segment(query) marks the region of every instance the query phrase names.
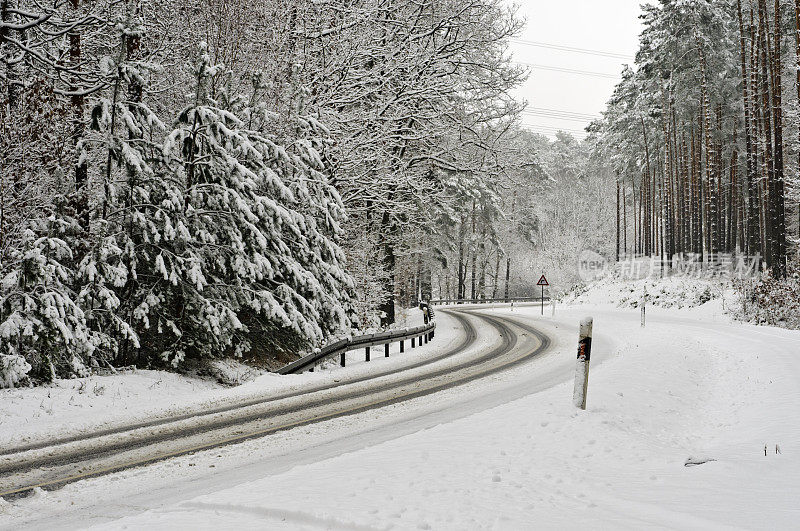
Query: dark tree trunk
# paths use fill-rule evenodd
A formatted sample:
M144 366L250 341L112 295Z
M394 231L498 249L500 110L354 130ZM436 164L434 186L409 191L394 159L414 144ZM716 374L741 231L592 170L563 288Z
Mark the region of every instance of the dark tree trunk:
M764 204L765 238L764 252L767 266L772 268L775 262L774 253L774 244L775 240L773 218L772 190L775 180L775 151L773 131L773 112L770 91L770 83L771 77L769 71L771 67L770 50L767 33L768 25L766 19L766 0L759 0L759 38L758 42L760 50L762 120L765 140L765 160L767 168L767 177L765 183L765 194L767 199Z
M504 296L505 302L508 302L510 293L510 280L511 258L507 256L506 263L505 285L505 289Z
M381 224L383 239L382 245L384 253L384 265L388 274L384 286L386 298L379 308L381 314L381 325L385 327L395 323L395 295L396 273L396 259L393 239L396 233L396 229L388 211L383 213Z
M773 81L772 85L773 97L775 175L773 185L770 189L770 200L772 213L773 235L774 240L773 249L773 275L777 278L784 278L786 274L786 261L787 247L785 215L785 187L783 147L782 96L782 59L781 55L782 31L780 0L775 0L774 25L773 41L774 45L773 58Z
M616 261L619 262L620 260L620 221L620 186L619 177L617 174L616 187Z

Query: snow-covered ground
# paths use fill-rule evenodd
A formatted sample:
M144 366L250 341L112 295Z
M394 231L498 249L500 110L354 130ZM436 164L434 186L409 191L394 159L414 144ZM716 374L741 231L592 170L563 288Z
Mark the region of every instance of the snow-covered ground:
M610 276L591 283L584 287L574 290L564 299L565 303L573 305L585 305L606 307L637 308L641 303L642 297L645 296L647 306L653 306L663 308L692 309L694 315L699 315L697 309L702 308L702 316L720 316L738 308L739 302L739 295L728 278L720 277L703 277L674 275L665 277L653 276L635 280L626 279Z
M202 378L161 371L135 370L117 374L56 381L50 386L31 388L0 389L0 446L16 446L56 437L66 437L89 431L204 410L208 408L300 389L312 385L319 385L362 376L374 371L400 367L426 358L451 346L462 333L453 317L443 314L437 317L437 335L433 342L411 349L409 344L401 357L398 342L390 346L390 358L384 358L382 347L374 349L371 362L366 364L363 350L347 353L347 368L339 368L338 362L327 364L324 371L282 376L272 373L265 373L237 387L222 386L211 378ZM422 324L422 314L418 309L401 314L397 327L414 327Z
M556 317L540 317L538 307L486 309L490 312L533 324L553 338L552 352L530 364L441 393L219 449L66 486L60 490L0 505L0 526L14 527L22 522L43 528L96 526L103 529L246 528L325 529L564 529L721 528L772 529L797 528L800 514L800 332L730 323L723 315L702 307L695 309L649 309L646 329L639 328L639 311L597 304L556 308ZM587 412L576 411L572 405L572 380L579 318L594 316L594 337Z

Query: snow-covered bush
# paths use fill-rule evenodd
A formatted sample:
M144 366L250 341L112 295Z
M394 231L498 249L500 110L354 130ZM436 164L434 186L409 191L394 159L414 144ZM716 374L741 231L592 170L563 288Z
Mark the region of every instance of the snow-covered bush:
M789 263L786 279L777 280L767 275L756 281L747 280L738 282L737 287L740 292L742 300L740 315L742 319L755 323L772 325L795 329L800 329L800 265L795 260Z
M75 302L75 294L70 288L74 275L68 266L73 256L71 250L64 240L46 235L41 237L32 230L26 230L20 249L12 254L0 287L0 353L4 360L4 371L8 362L8 381L14 380L15 375L26 374L31 371L31 376L44 381L51 381L57 376L69 376L75 374L76 356L81 365L90 358L94 349L91 332L86 325L84 313ZM51 228L56 219L51 217Z
M12 388L18 383L26 377L31 369L31 365L27 363L24 357L17 355L10 355L0 354L0 388Z

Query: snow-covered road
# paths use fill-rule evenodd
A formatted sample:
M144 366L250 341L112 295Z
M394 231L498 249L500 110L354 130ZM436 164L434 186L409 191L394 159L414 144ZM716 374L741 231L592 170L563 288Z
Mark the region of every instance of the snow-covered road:
M525 364L438 393L216 449L69 485L61 489L0 506L0 526L50 529L59 527L148 528L426 529L615 528L796 528L800 511L800 467L798 461L800 383L800 333L700 319L687 312L651 311L646 330L639 329L638 312L596 307L559 309L557 317L537 317L538 308L499 308L482 312L537 327L553 340L548 352ZM571 399L578 319L588 313L596 318L587 412L574 411ZM478 334L491 344L492 327L481 323ZM688 460L709 462L698 466L684 466Z

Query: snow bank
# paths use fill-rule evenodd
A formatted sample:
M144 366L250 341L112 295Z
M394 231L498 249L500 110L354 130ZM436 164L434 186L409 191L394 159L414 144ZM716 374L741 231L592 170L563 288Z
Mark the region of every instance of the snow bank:
M595 281L582 288L577 288L562 300L567 304L609 305L616 307L638 308L643 294L647 294L647 304L665 308L695 308L714 301L725 299L731 302L736 298L736 294L730 282L723 279L713 279L676 276L656 277L632 280L610 277Z

